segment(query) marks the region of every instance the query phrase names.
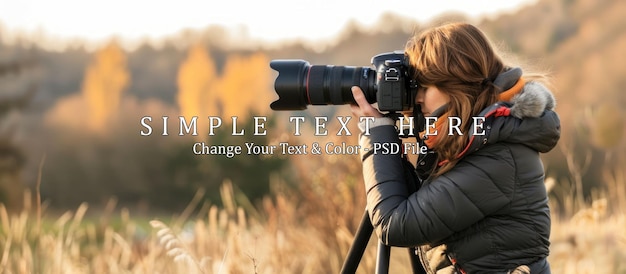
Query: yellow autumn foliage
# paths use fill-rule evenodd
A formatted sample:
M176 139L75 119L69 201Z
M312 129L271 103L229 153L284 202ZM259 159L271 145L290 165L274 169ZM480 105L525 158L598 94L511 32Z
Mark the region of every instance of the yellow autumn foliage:
M194 116L204 119L208 116L219 116L227 120L232 116L237 116L244 120L250 113L265 114L269 109L269 104L272 100L271 93L271 76L269 68L269 59L265 54L259 53L248 56L231 55L227 58L222 73L218 76L215 64L205 48L199 45L195 45L190 48L187 56L179 68L178 77L178 89L177 100L181 115L188 119Z
M96 52L93 60L86 69L84 81L82 87L82 94L87 105L90 119L88 124L91 129L97 131L103 130L106 126L108 121L119 107L124 89L128 86L130 79L129 73L127 69L127 60L126 55L116 43L112 42ZM83 115L81 112L75 115Z

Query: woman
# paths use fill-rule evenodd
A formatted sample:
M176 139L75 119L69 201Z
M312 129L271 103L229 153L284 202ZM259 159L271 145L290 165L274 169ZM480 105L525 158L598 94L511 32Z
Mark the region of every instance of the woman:
M421 85L414 100L424 116L437 118L435 125L436 135L420 134L418 138L430 153L419 155L416 171L421 183L417 192L409 193L401 155L363 153L363 170L370 218L380 239L389 246L419 246L420 260L430 274L443 268L434 264L441 262L441 258L428 261L433 255L425 252L433 247L452 265L446 269L462 273L551 273L547 258L549 251L550 217L547 194L544 184L544 170L539 154L550 151L556 144L560 136L560 125L553 96L542 84L522 76L522 69L507 67L493 49L489 41L480 30L470 24L454 23L431 29L410 39L405 49L415 79ZM353 107L354 115L375 117L368 136L361 134L360 143L363 148L371 148L373 143L400 143L393 120L385 117L373 106L367 103L361 90L353 86L353 95L358 105ZM451 117L460 118L460 132L449 133Z

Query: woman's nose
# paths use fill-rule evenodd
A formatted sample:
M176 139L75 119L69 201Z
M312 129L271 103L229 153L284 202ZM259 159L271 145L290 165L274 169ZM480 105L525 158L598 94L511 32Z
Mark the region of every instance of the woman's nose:
M423 102L424 92L420 90L416 93L415 102L415 103L419 104Z

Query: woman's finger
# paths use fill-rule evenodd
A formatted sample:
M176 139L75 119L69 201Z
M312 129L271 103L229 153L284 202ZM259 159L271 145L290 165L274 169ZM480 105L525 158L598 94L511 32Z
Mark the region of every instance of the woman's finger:
M354 85L351 89L354 98L360 109L361 114L365 116L380 117L383 115L367 101L364 94L360 88Z
M361 87L355 86L354 85L351 89L353 96L357 104L361 107L370 105L364 95L364 94L360 88Z

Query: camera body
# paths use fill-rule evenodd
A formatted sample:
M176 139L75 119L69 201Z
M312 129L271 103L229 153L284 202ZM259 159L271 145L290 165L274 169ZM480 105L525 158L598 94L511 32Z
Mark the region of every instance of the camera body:
M377 78L376 83L377 88L376 97L379 110L384 111L407 111L413 109L417 87L417 83L413 81L410 72L410 67L403 51L395 51L397 52L383 53L372 57L371 63L376 69Z
M274 110L304 110L309 105L332 105L355 104L351 91L351 86L359 86L363 91L369 103L378 103L379 110L391 112L412 110L418 85L411 77L411 68L403 51L395 51L375 55L371 60L373 68L363 67L320 65L311 65L305 60L274 60L270 62L270 67L280 73L274 82L274 89L280 98L269 105Z

